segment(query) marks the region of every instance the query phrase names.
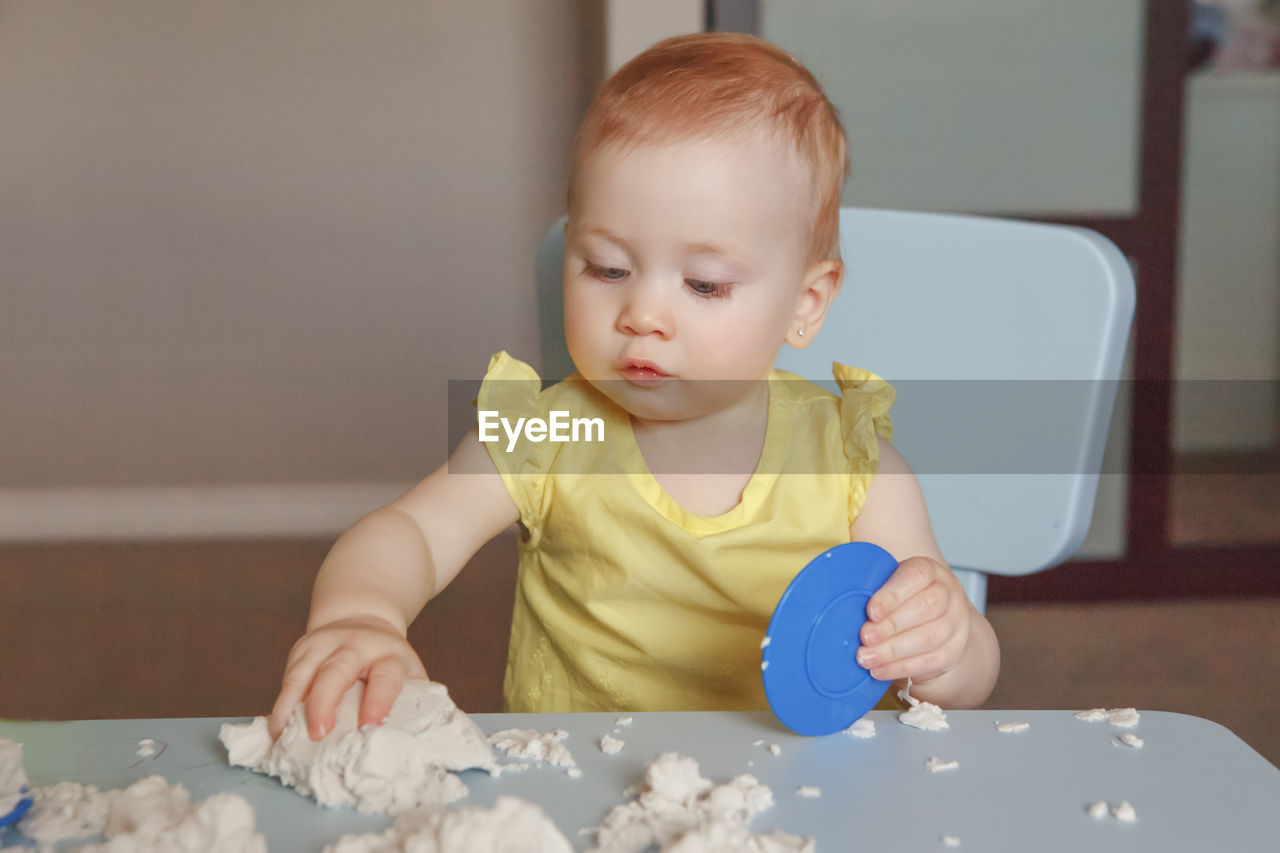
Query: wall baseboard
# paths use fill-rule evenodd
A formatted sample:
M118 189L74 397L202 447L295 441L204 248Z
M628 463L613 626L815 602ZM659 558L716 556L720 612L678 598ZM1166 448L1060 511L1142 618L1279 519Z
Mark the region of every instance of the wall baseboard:
M14 541L337 536L363 515L405 494L411 483L366 483L362 484L303 484L167 487L0 489L0 541Z

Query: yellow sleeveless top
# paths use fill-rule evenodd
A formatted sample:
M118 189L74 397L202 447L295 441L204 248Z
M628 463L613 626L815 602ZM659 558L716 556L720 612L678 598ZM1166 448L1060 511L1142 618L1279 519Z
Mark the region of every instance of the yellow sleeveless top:
M493 357L476 401L479 411L497 411L514 425L518 417L549 419L555 410L602 420L603 442L519 441L509 452L507 435L485 445L519 511L522 530L516 594L504 688L504 711L526 712L768 709L760 675L760 646L774 607L792 578L817 554L848 539L877 467L879 438L891 439L892 386L872 373L837 364L832 367L841 397L785 371L772 371L765 442L760 460L736 507L711 518L688 512L669 497L647 468L633 434L629 414L576 375L544 390L534 369L502 352Z

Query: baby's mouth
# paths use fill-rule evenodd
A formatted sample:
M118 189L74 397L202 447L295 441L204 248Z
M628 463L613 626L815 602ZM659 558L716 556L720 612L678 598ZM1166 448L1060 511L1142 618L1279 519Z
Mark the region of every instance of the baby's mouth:
M642 359L627 359L619 371L628 382L643 387L648 387L660 384L672 378L652 362Z

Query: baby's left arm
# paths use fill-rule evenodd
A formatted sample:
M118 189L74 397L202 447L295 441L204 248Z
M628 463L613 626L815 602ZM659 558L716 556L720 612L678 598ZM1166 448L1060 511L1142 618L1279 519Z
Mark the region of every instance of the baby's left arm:
M968 599L960 583L943 558L932 531L922 491L910 466L889 442L881 440L879 471L869 487L863 508L851 527L852 541L868 541L883 547L899 561L899 566L867 603L868 621L863 625L858 659L877 679L901 681L912 678L912 696L950 708L978 707L989 695L998 675L1000 655L993 627Z

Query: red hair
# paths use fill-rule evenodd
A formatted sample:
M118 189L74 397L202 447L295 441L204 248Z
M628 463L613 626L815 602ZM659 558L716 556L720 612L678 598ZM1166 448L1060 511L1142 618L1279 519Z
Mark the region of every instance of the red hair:
M838 254L837 236L841 192L848 169L847 138L836 111L811 73L789 53L757 37L733 33L703 33L664 39L628 62L603 84L588 110L576 138L568 192L569 210L574 208L577 175L588 156L608 144L631 145L717 137L763 129L789 146L810 172L814 212L810 223L810 258L819 259Z

